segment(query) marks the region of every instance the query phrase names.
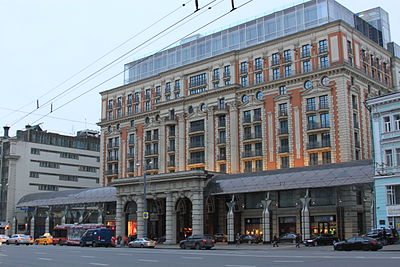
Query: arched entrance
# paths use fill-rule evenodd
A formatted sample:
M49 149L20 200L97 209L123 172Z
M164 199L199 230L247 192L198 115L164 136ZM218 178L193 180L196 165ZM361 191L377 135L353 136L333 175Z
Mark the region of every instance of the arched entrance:
M136 202L132 201L128 201L130 202L127 202L124 209L125 219L125 232L126 236L130 237L130 239L135 239L137 235L137 206Z
M155 240L161 241L165 241L166 236L165 229L165 199L149 199L148 202L149 215L148 226L148 237Z
M189 199L185 197L186 198L180 198L177 202L175 207L176 213L177 239L178 243L179 241L184 239L192 234L192 203Z

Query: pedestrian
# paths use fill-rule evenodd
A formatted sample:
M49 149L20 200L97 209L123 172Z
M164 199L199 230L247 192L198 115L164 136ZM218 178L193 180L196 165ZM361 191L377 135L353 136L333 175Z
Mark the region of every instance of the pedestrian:
M124 236L122 240L122 245L123 247L127 246L128 242L128 237L126 236Z
M385 244L387 244L387 233L385 228L383 228L382 235L384 245Z
M272 241L273 247L279 247L278 243L278 239L276 235L275 234Z
M117 246L119 247L121 244L122 237L119 235L117 237Z
M236 238L236 246L238 247L240 244L240 235L241 234L237 233Z
M302 237L298 234L296 234L295 243L296 241L296 246L294 247L299 248L300 248L301 238Z

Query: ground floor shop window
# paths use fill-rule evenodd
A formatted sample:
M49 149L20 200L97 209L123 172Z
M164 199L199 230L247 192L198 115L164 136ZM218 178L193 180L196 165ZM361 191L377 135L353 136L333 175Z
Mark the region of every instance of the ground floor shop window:
M245 221L245 233L248 235L260 235L262 234L261 225L261 218L246 218Z
M324 215L322 216L311 216L310 221L311 233L312 235L325 234L330 234L335 235L337 230L336 217L335 215Z
M400 216L395 216L397 217L388 217L389 226L390 228L394 228L399 229L400 227Z
M294 216L292 217L280 217L279 220L279 233L280 235L288 233L296 233L296 217Z

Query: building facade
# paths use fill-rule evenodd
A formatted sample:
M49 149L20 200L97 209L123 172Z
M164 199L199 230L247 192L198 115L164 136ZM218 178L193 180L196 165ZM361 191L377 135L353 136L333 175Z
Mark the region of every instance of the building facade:
M143 219L135 211L143 211L143 172L158 178L154 186L172 194L146 198L146 202L155 209L166 206L162 219L153 217L152 233L166 229L167 240L173 242L191 228L192 233L202 233L206 224L200 220L213 220L199 213L208 207L203 188L207 183L203 176L187 180L185 175L193 171L225 173L251 178L252 172L275 171L289 172L298 168L316 166L334 163L338 164L372 158L371 123L369 110L363 105L367 98L393 92L392 55L386 48L390 38L390 29L386 27L379 29L333 0L313 0L210 35L189 40L178 46L125 65L125 85L102 92L101 135L101 176L105 185L110 184L117 186L117 231L130 232L123 222L137 222L138 233L143 233ZM308 236L310 232L308 224L292 214L286 223L298 223L290 231L299 231ZM220 231L239 231L244 234L245 229L238 226L232 209L232 214L224 218L227 226ZM360 212L350 225L362 224L365 228L365 212ZM309 184L295 194L300 199L307 199ZM223 194L234 203L240 195L239 191ZM261 192L254 190L247 193L262 195L275 190L267 188ZM380 17L369 16L370 22L378 20L386 21L382 10ZM194 220L189 221L177 215L178 210L182 214L189 214ZM352 235L363 231L348 230L341 237ZM265 219L249 217L249 223ZM227 208L224 202L219 207L221 211ZM275 228L274 233L280 235L280 228ZM132 210L134 215L127 215L126 210ZM353 190L348 192L365 191L369 189ZM173 183L175 178L182 183ZM298 207L307 207L299 202ZM288 187L281 190L295 189Z
M16 137L8 137L8 129L6 126L5 136L0 138L1 156L1 217L0 221L10 225L10 231L14 232L17 230L24 231L26 227L25 210L16 210L16 204L23 196L32 193L47 191L56 191L96 187L101 185L99 178L99 163L100 159L99 148L100 150L98 134L87 131L78 132L78 136L69 136L61 135L44 131L38 126L29 126L24 130L17 131Z
M370 99L366 102L371 109L373 134L375 157L375 176L374 178L375 188L376 216L375 227L386 227L400 228L400 93L394 93Z

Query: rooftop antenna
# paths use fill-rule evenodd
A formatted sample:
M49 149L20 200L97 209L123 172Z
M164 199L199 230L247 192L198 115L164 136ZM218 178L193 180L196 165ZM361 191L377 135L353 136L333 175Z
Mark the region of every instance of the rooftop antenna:
M195 9L194 13L195 12L199 11L199 5L198 0L195 0L196 11Z
M232 7L231 11L234 11L236 8L234 2L234 0L231 0L231 3Z

